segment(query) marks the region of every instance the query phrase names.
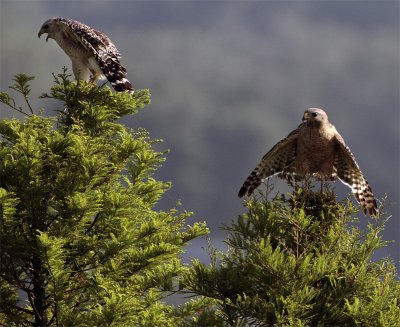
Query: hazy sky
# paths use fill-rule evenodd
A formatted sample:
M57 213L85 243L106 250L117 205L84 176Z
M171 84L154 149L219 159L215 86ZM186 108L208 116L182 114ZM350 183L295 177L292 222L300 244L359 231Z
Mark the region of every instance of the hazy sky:
M219 227L235 219L243 210L242 201L237 198L237 192L244 180L265 153L299 124L304 110L310 107L323 107L352 150L378 199L387 195L388 205L385 209L391 217L384 238L398 241L390 247L390 254L398 261L400 257L399 190L400 144L399 121L399 1L70 1L0 0L1 20L0 27L1 89L6 90L13 75L20 72L36 76L33 86L33 99L51 86L53 72L60 72L63 66L71 67L69 60L53 40L37 39L37 32L44 21L53 16L69 17L83 22L108 34L120 50L131 81L137 88L150 88L152 95L152 104L136 116L126 118L123 122L131 127L143 126L156 138L165 139L159 150L170 150L165 164L157 173L157 178L172 182L173 187L160 203L160 208L169 208L180 198L185 209L195 213L191 221L206 220L212 231L212 241L219 245L226 235ZM36 107L46 107L49 116L58 104L34 99ZM342 184L335 183L339 198L345 198L351 190ZM204 241L191 245L189 255L199 257ZM275 191L287 191L285 184L274 179ZM6 117L14 114L2 107L0 115ZM368 218L360 215L360 221L367 222Z

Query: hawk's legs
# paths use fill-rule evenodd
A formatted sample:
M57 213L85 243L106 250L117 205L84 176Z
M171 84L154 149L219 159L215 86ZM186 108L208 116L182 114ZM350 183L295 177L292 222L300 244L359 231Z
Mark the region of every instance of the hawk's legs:
M94 70L90 69L91 75L89 81L91 83L96 84L96 82L98 79L100 74Z

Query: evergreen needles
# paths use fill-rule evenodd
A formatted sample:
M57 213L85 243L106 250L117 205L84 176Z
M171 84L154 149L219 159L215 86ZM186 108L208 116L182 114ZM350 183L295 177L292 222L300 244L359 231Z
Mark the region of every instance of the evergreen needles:
M214 306L209 307L213 312L202 319L218 318L222 326L398 326L400 319L400 284L393 264L388 258L374 263L371 258L375 251L385 245L380 236L385 220L381 218L369 223L367 232L359 229L353 216L355 210L350 203L338 203L332 191L324 193L304 192L300 189L290 197L279 197L269 200L265 197L250 199L246 204L247 212L226 228L229 234L227 240L228 252L220 252L210 249L211 265L206 265L196 260L191 271L187 276L185 285L195 293L214 301Z
M99 87L83 82L70 82L65 71L55 77L55 84L49 93L41 97L59 100L59 116L49 118L35 114L30 104L27 111L15 104L15 100L5 93L1 92L0 101L27 116L24 120L6 119L0 121L0 326L174 326L182 320L173 307L162 301L176 286L179 277L187 268L180 263L180 256L184 246L193 239L208 232L203 222L188 226L186 221L190 214L174 208L167 211L158 211L153 208L171 184L153 179L152 174L164 161L164 155L152 149L153 142L144 129L130 130L116 120L128 114L132 115L151 101L148 90L138 90L134 96L119 93L113 94L108 87ZM18 74L12 88L20 93L28 103L30 77Z
M17 75L11 88L21 94L26 106L19 106L8 93L0 92L0 102L24 115L23 119L2 119L0 126L0 326L308 326L400 326L400 283L391 259L372 260L375 251L387 244L381 238L385 220L382 216L371 219L366 230L357 227L356 212L350 201L338 202L332 191L314 193L309 183L289 196L279 196L269 199L265 196L250 198L246 203L246 211L224 229L228 232L226 253L209 247L210 265L195 259L190 268L181 263L180 257L186 244L195 238L209 233L204 223L186 224L190 213L173 208L165 211L154 208L171 184L154 179L153 174L164 162L164 154L153 150L153 144L160 140L152 140L144 129L130 130L116 120L127 115L133 115L151 101L148 90L138 90L132 95L112 92L108 87L99 87L83 82L71 82L65 71L55 76L55 85L41 98L56 100L58 116L49 118L35 112L29 102L31 76ZM173 306L165 301L167 296L178 291L194 298L179 306Z

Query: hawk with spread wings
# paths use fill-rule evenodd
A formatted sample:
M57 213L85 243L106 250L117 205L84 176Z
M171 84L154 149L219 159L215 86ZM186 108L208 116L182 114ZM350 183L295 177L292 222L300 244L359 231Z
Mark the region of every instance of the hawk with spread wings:
M76 80L82 80L89 81L94 83L98 80L106 78L117 92L126 92L133 93L134 89L132 85L126 77L126 70L120 61L121 56L115 45L112 42L105 34L90 27L80 22L70 19L56 17L50 19L43 23L38 34L39 38L42 34L47 33L46 41L50 38L54 39L72 61L72 69Z
M282 178L288 179L292 177L298 180L311 176L323 181L339 179L351 188L356 199L361 205L365 214L368 210L369 215L376 215L378 210L376 202L370 186L361 171L352 153L334 126L329 122L327 114L321 109L311 108L304 112L302 123L284 139L277 143L270 151L266 153L257 167L253 170L240 189L238 196L251 195L264 179L276 174Z

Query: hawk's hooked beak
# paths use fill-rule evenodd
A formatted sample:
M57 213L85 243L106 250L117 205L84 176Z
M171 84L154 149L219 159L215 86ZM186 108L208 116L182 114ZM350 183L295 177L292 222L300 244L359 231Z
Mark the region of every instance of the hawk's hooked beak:
M41 31L43 30L40 30L38 34L39 39L40 38L42 34L46 33ZM49 36L47 33L46 42L47 42L49 38Z
M303 123L304 121L309 119L311 117L310 113L306 111L306 113L305 111L302 119Z

